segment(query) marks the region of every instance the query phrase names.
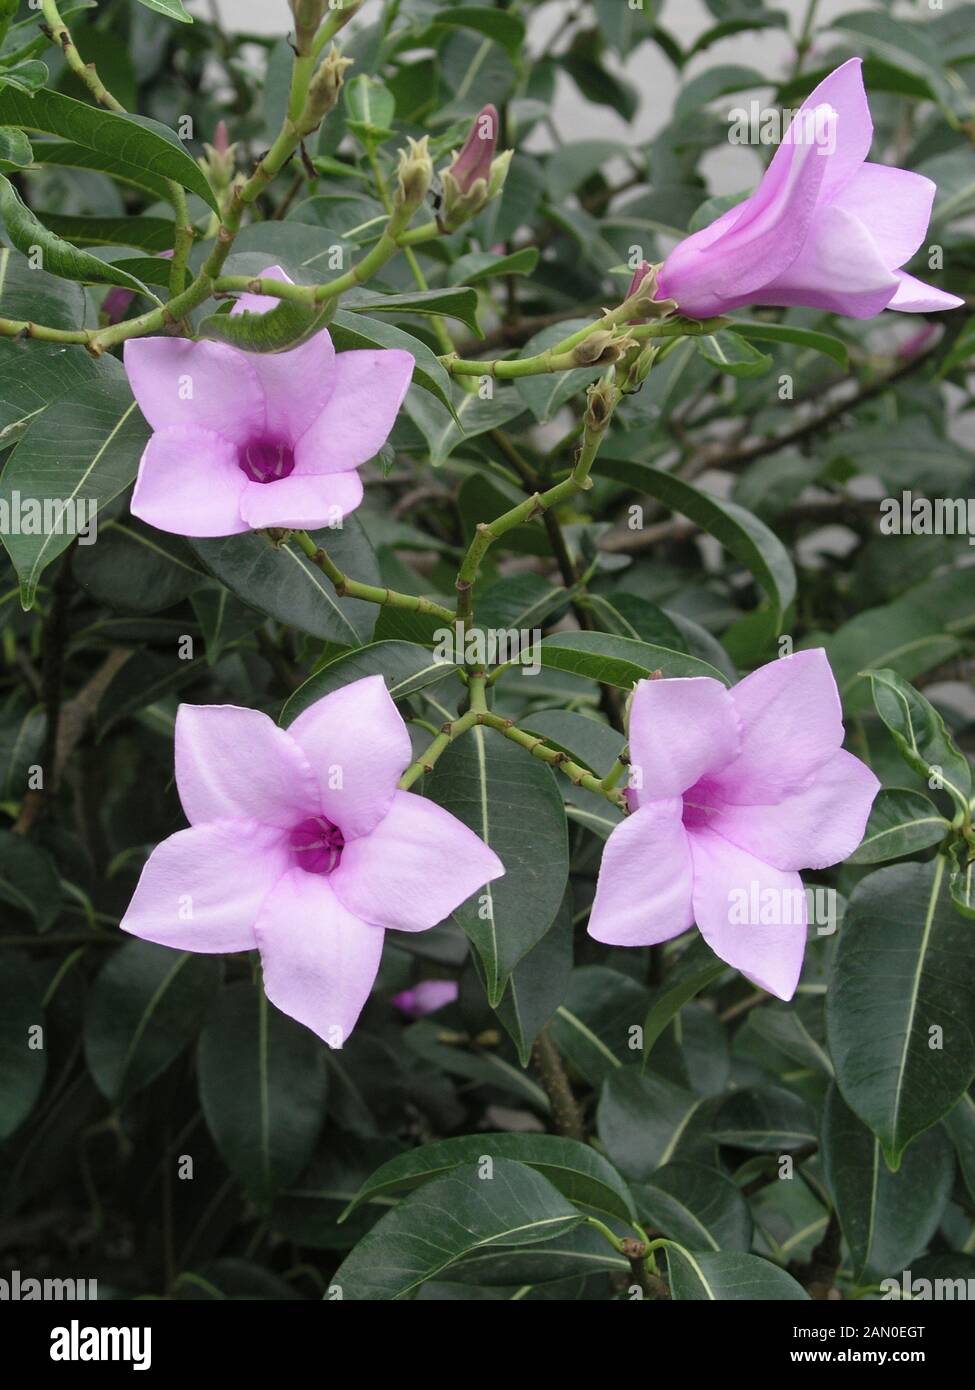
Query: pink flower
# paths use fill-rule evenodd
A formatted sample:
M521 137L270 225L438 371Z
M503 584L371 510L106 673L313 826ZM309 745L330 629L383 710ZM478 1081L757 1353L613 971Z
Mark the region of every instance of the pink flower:
M661 296L676 299L682 314L703 318L722 314L748 304L816 307L856 318L869 318L888 308L913 313L959 307L964 301L913 278L901 270L920 247L927 231L935 189L933 182L919 174L866 161L874 132L858 57L841 65L818 85L799 110L755 194L679 244L665 260L659 278Z
M457 999L460 988L455 981L445 980L424 980L412 988L401 992L392 997L391 1004L412 1018L419 1018L436 1011Z
M131 506L132 513L161 530L197 537L223 536L266 527L314 528L334 524L360 504L364 490L356 468L376 454L388 437L411 378L415 359L402 350L357 350L336 354L329 333L324 330L292 350L270 354L247 353L224 343L168 337L129 339L124 350L125 370L139 406L154 432L143 454ZM279 302L267 296L242 295L232 312L265 312ZM271 267L263 275L288 281L280 267Z
M466 140L450 167L449 172L462 194L467 194L479 178L487 183L491 175L491 167L496 151L499 127L499 116L496 108L492 103L482 109L474 120Z
M815 649L773 661L752 673L730 691L710 677L641 681L632 699L629 733L632 766L640 772L639 789L627 793L637 809L612 831L604 852L588 931L595 939L615 946L651 946L679 935L695 922L714 953L762 988L787 1001L798 983L806 940L807 913L799 868L823 868L845 859L860 842L879 783L867 766L841 748L844 736L839 695L823 649Z
M339 1048L347 1038L371 990L380 962L385 928L421 932L439 923L476 890L505 872L499 858L470 829L431 801L396 788L411 755L410 738L380 675L375 674L336 690L305 710L285 732L261 712L229 705L179 707L175 736L176 782L190 828L176 832L151 852L121 926L138 937L180 950L213 953L260 950L266 995L279 1008Z

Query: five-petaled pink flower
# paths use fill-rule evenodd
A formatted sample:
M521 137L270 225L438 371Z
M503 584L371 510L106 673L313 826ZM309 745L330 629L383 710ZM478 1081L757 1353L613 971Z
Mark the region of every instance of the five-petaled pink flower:
M362 501L363 487L356 468L379 452L390 432L412 376L414 358L402 350L356 350L336 354L329 333L324 329L296 348L273 354L247 353L224 343L169 337L130 338L124 349L125 370L140 409L154 431L143 454L131 507L133 514L162 530L198 537L224 536L267 527L313 528L336 524ZM270 296L242 295L232 313L267 311L279 302ZM288 281L281 267L271 267L263 276Z
M925 238L936 188L931 180L917 173L866 161L874 131L858 58L852 58L826 77L798 110L756 193L677 245L664 262L658 280L660 297L676 299L681 313L692 317L714 317L748 304L815 307L855 318L869 318L888 308L911 313L958 308L965 301L922 282L900 269L914 256Z
M332 1046L342 1046L367 999L379 967L385 928L411 932L430 929L505 869L495 853L455 817L428 799L397 789L397 782L411 759L410 737L380 675L360 679L319 699L283 731L260 711L227 705L179 707L175 736L176 782L190 828L176 832L151 852L121 926L138 937L181 950L214 953L260 949L266 995L278 1008L315 1031Z
M627 794L634 811L610 834L603 857L588 931L597 940L617 946L649 946L680 935L695 922L714 953L758 985L785 1000L792 997L799 978L806 940L807 914L799 868L820 869L841 861L859 845L879 783L868 767L841 747L844 735L839 694L823 649L814 649L781 658L756 670L730 690L711 677L641 681L632 698L629 729L631 764L640 774Z

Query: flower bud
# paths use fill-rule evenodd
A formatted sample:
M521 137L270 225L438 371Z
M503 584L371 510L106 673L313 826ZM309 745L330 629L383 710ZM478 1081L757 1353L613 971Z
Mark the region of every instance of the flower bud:
M483 180L486 187L490 178L497 145L499 122L498 112L494 105L490 104L483 108L474 121L463 147L456 155L448 171L462 195L469 193L478 180Z
M295 20L296 48L297 53L304 56L308 54L327 7L327 0L288 0Z
M661 319L676 311L677 306L675 301L667 299L658 299L657 275L660 268L659 264L651 266L645 259L634 273L625 301L632 301L632 319L637 322L645 322L652 319Z
M226 124L221 118L214 131L213 144L204 143L204 155L197 161L213 186L218 192L227 188L234 177L236 144L230 143Z
M433 166L429 151L429 137L424 136L418 142L408 137L408 148L399 151L398 185L394 200L396 208L413 211L422 204L430 188L433 177Z
M306 116L302 123L303 133L308 133L319 125L321 121L337 104L344 80L344 73L352 64L354 60L342 57L334 43L330 51L317 70L309 86L305 108Z

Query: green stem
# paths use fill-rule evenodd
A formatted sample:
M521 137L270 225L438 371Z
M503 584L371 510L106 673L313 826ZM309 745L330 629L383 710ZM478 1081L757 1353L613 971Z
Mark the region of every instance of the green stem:
M423 775L432 771L438 759L450 744L478 722L478 712L472 709L451 723L444 725L440 732L428 746L421 757L410 765L399 780L398 787L403 790L407 790Z
M326 576L334 586L337 596L356 598L382 606L388 606L435 616L450 624L454 622L454 613L429 599L359 582L346 576L319 545L304 531L293 532L295 539L305 554Z
M481 710L477 722L495 730L533 755L568 777L572 783L602 796L620 809L625 810L627 806L622 792L605 787L600 779L583 767L571 760L568 754L551 746L542 738L519 728L513 721L486 710Z

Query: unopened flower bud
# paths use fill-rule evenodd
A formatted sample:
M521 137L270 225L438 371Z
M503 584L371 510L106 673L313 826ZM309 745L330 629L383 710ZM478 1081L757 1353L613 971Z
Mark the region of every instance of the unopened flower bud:
M214 131L213 144L204 143L204 155L197 161L213 186L218 192L227 188L234 176L236 144L232 144L229 140L226 124L221 118Z
M305 109L306 118L302 123L303 133L308 133L316 128L321 121L337 104L344 80L344 73L352 64L353 60L341 56L334 44L329 53L318 68L309 86Z
M327 7L327 0L289 0L295 22L296 50L299 55L306 56L309 52Z
M512 149L503 152L492 161L488 183L488 201L492 200L499 195L504 186L514 152Z
M464 144L450 166L449 172L461 194L468 194L478 180L488 183L497 146L499 119L497 110L492 103L483 108L474 121Z
M408 147L399 151L398 185L394 200L397 208L414 210L422 204L430 188L433 177L433 166L429 151L429 137L424 136L418 142L408 137Z

